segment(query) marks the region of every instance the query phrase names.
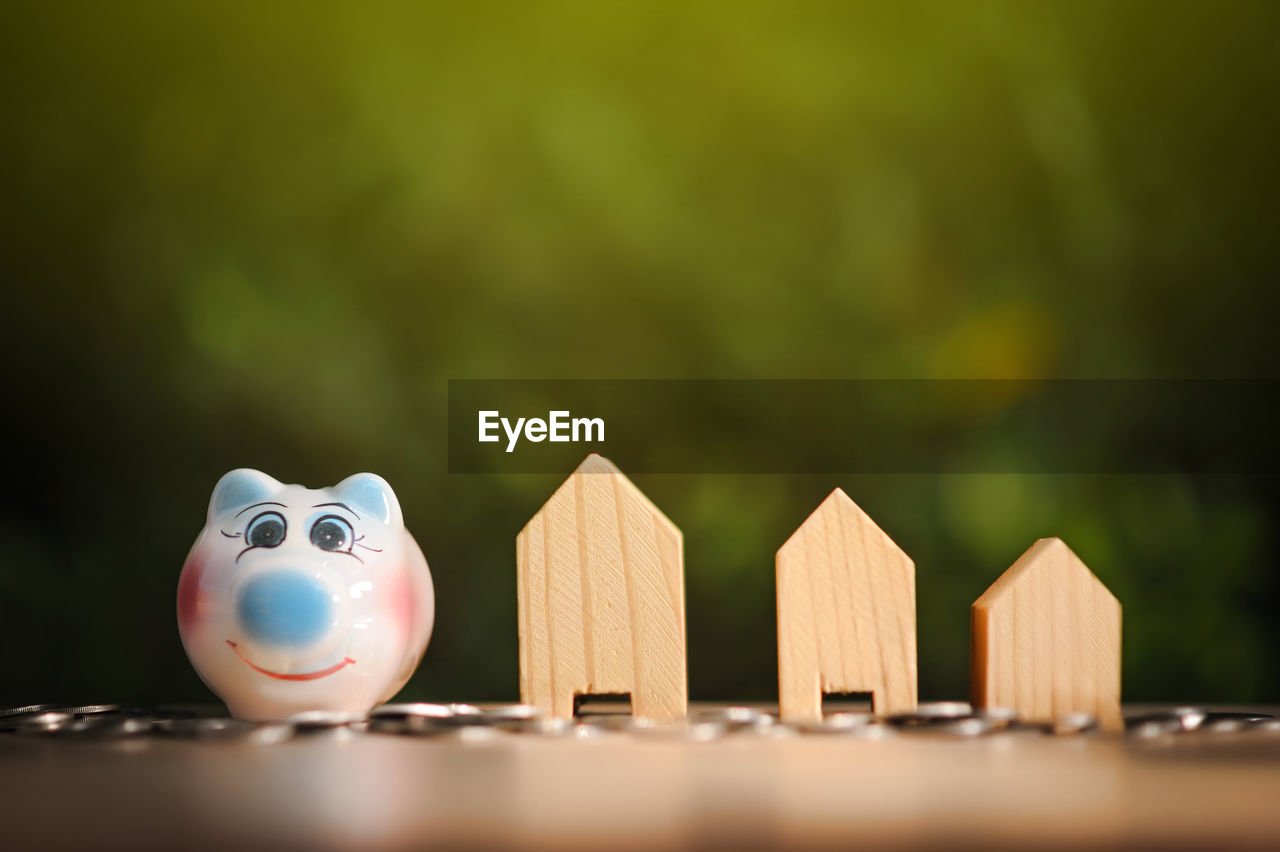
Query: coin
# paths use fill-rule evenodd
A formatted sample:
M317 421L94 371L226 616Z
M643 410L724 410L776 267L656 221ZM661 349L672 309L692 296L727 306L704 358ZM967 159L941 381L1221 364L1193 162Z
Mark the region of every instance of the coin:
M256 726L245 735L246 739L258 745L271 745L286 741L292 738L295 732L294 726L284 723L265 723Z
M975 709L974 715L988 720L998 727L1006 727L1014 723L1017 718L1017 713L1010 708L994 707Z
M333 711L317 710L311 710L298 713L288 717L285 722L301 728L326 728L349 725L365 721L367 717L365 715Z
M576 723L574 719L559 717L542 717L523 722L512 726L516 732L552 737L562 737L573 733Z
M369 721L369 731L374 733L400 735L409 734L410 732L405 722L402 718L384 718L371 718Z
M110 739L136 736L149 733L156 720L149 716L127 716L99 715L80 720L85 724L78 729L79 733L95 738Z
M431 722L434 726L448 728L453 727L489 725L490 721L478 707L474 705L458 703L452 703L445 706L448 711L448 715L431 717Z
M374 709L369 716L369 729L374 732L416 735L432 735L450 728L454 713L450 706L441 704L416 702L418 703L386 704Z
M525 704L511 704L482 708L482 714L486 720L493 722L522 722L542 717L544 713L541 707Z
M32 715L50 710L57 709L57 705L47 704L34 704L0 709L0 719L3 719L16 716L27 716Z
M45 728L49 729L60 728L73 720L72 714L59 710L46 710L18 718L17 724L26 729Z
M847 733L853 730L877 723L876 717L868 713L841 712L828 715L816 722L803 723L796 726L802 733L832 734Z
M1094 715L1088 713L1078 712L1060 715L1053 720L1049 727L1049 732L1055 735L1070 735L1084 733L1097 729L1098 721Z
M700 709L690 715L691 719L698 721L717 722L725 725L728 730L735 730L773 724L775 718L759 708L744 706L728 706L723 708Z
M478 707L474 705L462 703L452 703L447 706L451 713L455 717L483 717L483 711Z
M397 717L447 718L455 714L450 705L416 702L414 703L385 704L373 709L369 715L370 719L381 719Z
M1167 734L1196 731L1202 727L1211 714L1205 708L1190 706L1180 706L1130 717L1126 721L1126 728L1129 733L1142 737L1156 736L1157 730Z
M68 706L61 708L63 711L77 715L90 715L113 714L123 713L128 709L124 705L116 704L93 704L89 705ZM138 708L132 708L134 712L138 712Z
M975 737L985 735L997 730L997 723L987 717L979 716L971 716L953 720L938 726L939 732L961 737Z
M505 736L499 728L481 725L465 725L454 729L449 733L450 738L459 742L472 744L493 742Z
M972 706L966 702L929 702L918 705L914 710L893 714L887 717L888 723L900 727L917 727L941 725L953 720L972 716Z
M175 737L192 739L215 738L228 738L248 735L257 727L251 722L224 717L198 717L161 720L154 724L153 728L156 732Z
M1253 723L1262 722L1274 718L1271 714L1243 712L1217 711L1212 711L1207 714L1205 721L1211 723L1229 721L1239 721L1245 723Z
M1207 710L1197 707L1184 706L1174 708L1168 711L1167 718L1176 721L1181 730L1186 731L1195 730L1201 726L1208 716Z
M1169 736L1182 729L1179 722L1175 719L1166 719L1162 720L1152 719L1138 720L1133 724L1127 727L1126 732L1129 736L1144 739L1151 739Z

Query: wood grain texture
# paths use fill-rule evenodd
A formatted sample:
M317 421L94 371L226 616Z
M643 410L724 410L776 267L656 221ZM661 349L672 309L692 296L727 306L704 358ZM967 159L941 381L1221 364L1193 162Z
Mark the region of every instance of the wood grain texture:
M973 706L1010 708L1029 721L1047 721L1070 712L1094 713L1103 731L1123 730L1120 702L1121 605L1105 586L1059 538L1037 540L973 605L971 611L971 697Z
M822 717L822 696L828 693L871 692L874 713L885 714L913 710L917 703L917 666L914 562L838 487L778 550L776 559L780 714L784 721L816 721Z
M630 693L635 717L657 720L681 719L687 712L686 646L682 533L610 461L592 453L517 535L517 576L521 700L562 718L573 716L575 696Z

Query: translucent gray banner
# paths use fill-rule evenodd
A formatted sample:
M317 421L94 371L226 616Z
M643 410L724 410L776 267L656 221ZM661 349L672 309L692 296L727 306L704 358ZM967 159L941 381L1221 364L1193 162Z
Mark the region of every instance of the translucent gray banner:
M607 455L626 471L640 473L865 474L1014 472L1037 473L1201 473L1272 474L1280 470L1272 409L1276 380L451 380L448 384L448 452L450 473L565 473L591 451Z

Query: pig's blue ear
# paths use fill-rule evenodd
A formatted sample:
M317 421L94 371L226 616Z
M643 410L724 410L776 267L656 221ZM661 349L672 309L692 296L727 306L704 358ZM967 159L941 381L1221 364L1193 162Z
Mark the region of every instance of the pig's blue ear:
M208 520L211 521L232 509L247 506L270 499L274 495L283 487L281 483L264 473L253 469L243 468L233 470L222 476L213 490L208 509Z
M403 523L400 505L390 485L380 476L370 473L358 473L345 479L330 490L341 501L353 508L361 518L371 517L386 525L397 526Z

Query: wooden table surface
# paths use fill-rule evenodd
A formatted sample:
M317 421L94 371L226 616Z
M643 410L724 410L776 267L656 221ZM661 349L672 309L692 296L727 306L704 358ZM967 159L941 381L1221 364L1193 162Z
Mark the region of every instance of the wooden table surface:
M968 739L929 733L901 733L882 739L810 734L778 739L744 732L705 742L615 733L584 741L499 732L477 741L459 737L419 738L338 730L301 736L275 745L146 737L101 741L0 735L0 848L325 849L493 848L618 849L641 848L901 848L942 845L955 849L1034 848L1280 848L1280 731L1196 732L1149 740L1104 735L1055 737L1032 733L1000 734Z

